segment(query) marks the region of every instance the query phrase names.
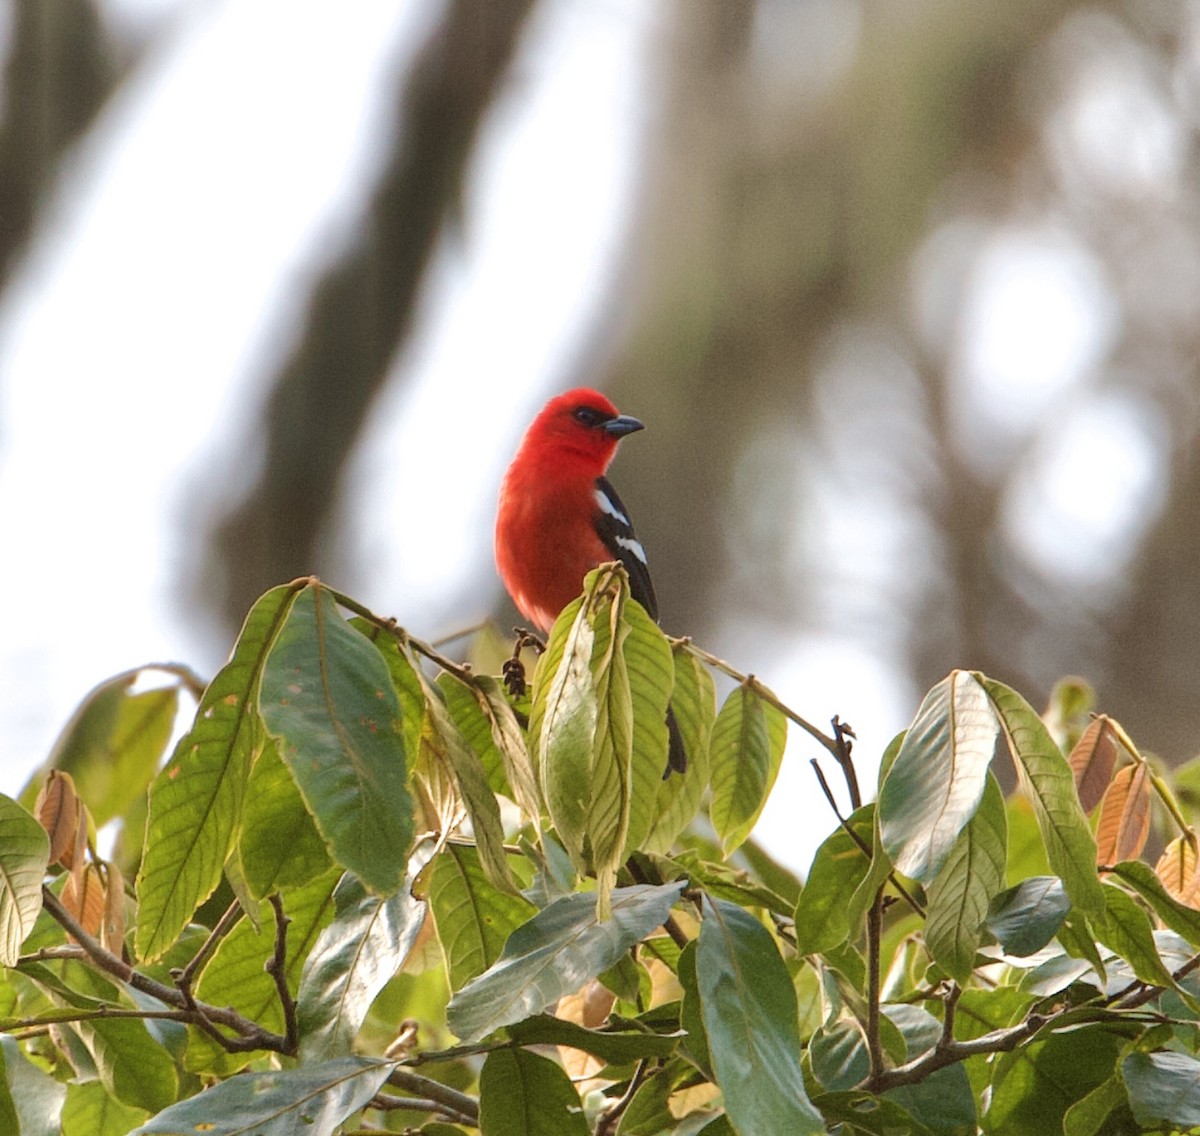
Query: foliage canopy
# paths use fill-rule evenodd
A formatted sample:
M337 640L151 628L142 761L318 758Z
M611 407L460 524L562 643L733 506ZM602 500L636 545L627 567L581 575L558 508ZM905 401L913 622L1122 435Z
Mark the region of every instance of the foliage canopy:
M619 566L600 567L553 629L526 691L515 655L502 682L456 662L313 578L272 589L253 606L226 666L206 685L178 667L169 686L140 691L133 671L93 690L20 800L0 799L0 1130L21 1136L395 1131L496 1136L764 1136L812 1133L1103 1133L1183 1131L1200 1125L1200 879L1193 816L1200 771L1184 766L1172 787L1113 719L1094 713L1084 684L1064 681L1041 716L1014 690L977 672L955 671L935 686L884 757L876 803L860 801L848 729L834 718L832 736L803 721L763 686L687 641L667 639L631 599ZM853 809L842 819L819 760L813 766L835 819L803 884L754 845L752 831L783 760L789 719L843 775ZM690 754L689 773L664 779L670 700ZM191 727L162 763L182 693L198 700ZM1157 816L1162 852L1153 868L1142 859ZM113 852L99 855L94 826L114 823ZM1020 790L1006 801L997 774L1007 760ZM714 671L729 688L718 711Z

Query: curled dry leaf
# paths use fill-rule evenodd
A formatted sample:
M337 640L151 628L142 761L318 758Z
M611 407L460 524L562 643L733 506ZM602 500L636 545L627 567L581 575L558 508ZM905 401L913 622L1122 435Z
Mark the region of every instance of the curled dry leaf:
M1195 833L1191 830L1168 843L1155 867L1155 873L1169 894L1181 904L1200 910L1200 875L1197 871L1200 861L1197 854L1197 839Z
M89 862L72 871L68 877L60 898L63 905L89 935L95 937L99 935L104 920L106 901L104 875L99 865Z
M81 824L86 834L86 819L71 774L58 770L50 770L36 800L34 814L50 838L49 863L71 867L78 844L78 835Z
M1106 715L1099 715L1092 721L1073 748L1068 759L1073 773L1077 792L1084 812L1089 813L1101 802L1112 779L1118 753L1118 741L1111 721Z
M1108 865L1137 858L1143 850L1149 834L1150 814L1149 778L1146 765L1141 761L1122 768L1114 777L1102 800L1097 830L1097 865Z

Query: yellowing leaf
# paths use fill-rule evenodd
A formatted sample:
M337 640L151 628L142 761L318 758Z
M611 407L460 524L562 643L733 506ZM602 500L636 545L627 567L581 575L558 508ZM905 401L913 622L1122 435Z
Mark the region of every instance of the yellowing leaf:
M1186 906L1200 910L1200 876L1197 872L1198 862L1196 835L1190 831L1168 843L1155 867L1155 873L1170 896Z
M1081 805L1085 812L1090 813L1102 799L1111 781L1118 753L1116 735L1110 719L1103 714L1093 720L1071 751L1068 761L1071 767Z
M1138 858L1145 845L1149 832L1150 812L1149 783L1145 763L1137 762L1122 768L1113 779L1102 800L1097 831L1097 865L1107 865Z

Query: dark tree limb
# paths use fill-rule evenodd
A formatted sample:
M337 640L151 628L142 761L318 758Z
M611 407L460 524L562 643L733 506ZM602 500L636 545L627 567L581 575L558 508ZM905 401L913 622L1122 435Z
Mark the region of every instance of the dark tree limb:
M353 244L317 284L309 302L303 337L275 377L263 427L265 458L260 478L237 509L222 521L215 534L216 554L224 570L218 604L230 625L237 626L255 598L277 582L317 568L318 537L336 499L340 474L375 398L387 379L389 365L411 327L424 274L444 227L457 210L467 166L482 119L504 77L534 0L452 0L442 23L435 29L396 92L398 111L393 156L378 181Z

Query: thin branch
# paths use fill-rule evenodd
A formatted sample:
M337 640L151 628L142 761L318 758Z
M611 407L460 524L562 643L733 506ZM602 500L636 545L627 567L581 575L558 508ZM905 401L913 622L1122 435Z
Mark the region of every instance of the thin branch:
M867 963L868 991L866 1036L869 1059L870 1075L872 1080L884 1075L885 1066L881 1035L880 1009L881 987L881 953L883 898L884 891L881 886L877 891L868 913L867 930Z
M229 1052L243 1052L259 1049L287 1053L287 1039L264 1028L230 1008L213 1006L196 1001L189 992L162 983L136 970L122 959L105 948L82 927L50 889L44 886L42 895L44 908L76 941L88 958L98 969L137 990L183 1012L179 1019L201 1027ZM214 1023L230 1028L239 1037L229 1038L215 1029Z
M874 851L849 824L839 811L834 797L822 770L814 757L810 762L826 800L843 830L849 835L869 861L873 859ZM923 906L911 894L898 879L893 871L889 870L887 879L915 913L923 917L925 913Z
M172 971L172 978L181 989L190 991L195 976L215 951L218 944L232 929L244 913L239 902L235 899L222 915L197 952L183 969Z
M624 1093L616 1100L607 1105L596 1127L595 1136L609 1136L631 1103L636 1093L647 1078L650 1065L648 1059L643 1059L639 1064Z
M668 637L672 645L680 646L710 666L752 689L769 704L777 709L821 744L840 763L842 759L838 741L807 721L785 704L768 688L759 683L755 676L742 673L723 660L697 646L688 637L678 638Z
M369 1102L367 1107L383 1111L411 1111L435 1114L444 1118L453 1123L475 1126L477 1122L467 1115L460 1113L446 1105L433 1100L414 1097L398 1097L387 1094L379 1093Z
M468 1123L477 1125L479 1118L479 1102L474 1098L440 1082L413 1072L408 1069L394 1068L388 1078L387 1083L405 1091L423 1095L429 1099L458 1113L466 1119Z
M853 742L856 738L854 731L848 724L841 721L839 716L835 715L831 721L838 750L834 755L842 769L851 801L852 809L857 810L862 804L862 798L855 768L851 756Z
M284 911L279 892L270 894L269 901L274 911L276 924L276 935L273 955L264 967L273 979L284 1016L287 1053L296 1054L299 1044L299 1032L296 1005L287 984L286 967L287 929L291 921Z

